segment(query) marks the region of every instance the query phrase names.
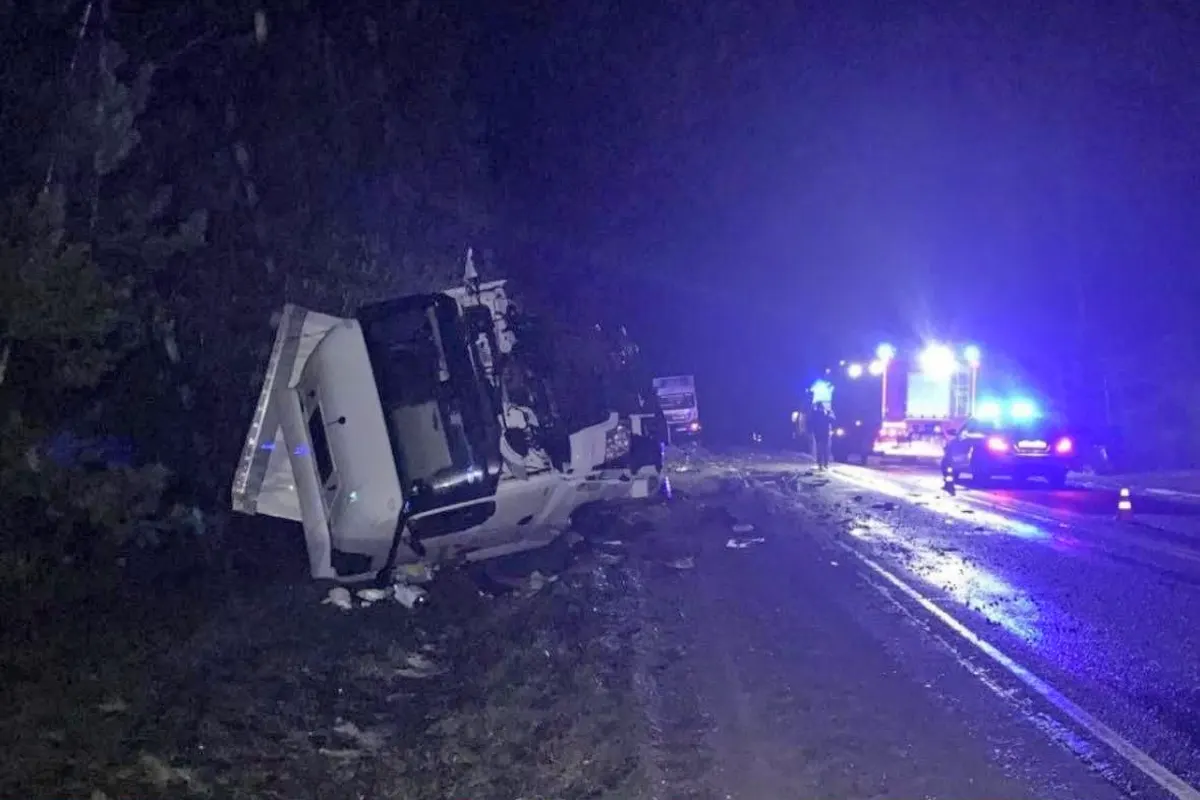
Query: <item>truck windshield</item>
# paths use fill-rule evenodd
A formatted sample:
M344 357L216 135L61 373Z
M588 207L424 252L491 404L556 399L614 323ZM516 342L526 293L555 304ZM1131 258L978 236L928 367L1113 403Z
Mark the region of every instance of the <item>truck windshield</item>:
M499 434L491 401L469 355L455 301L443 295L424 295L369 307L359 315L407 501L413 513L490 494L498 474Z
M695 394L674 394L660 395L660 406L664 411L668 410L689 409L695 406Z

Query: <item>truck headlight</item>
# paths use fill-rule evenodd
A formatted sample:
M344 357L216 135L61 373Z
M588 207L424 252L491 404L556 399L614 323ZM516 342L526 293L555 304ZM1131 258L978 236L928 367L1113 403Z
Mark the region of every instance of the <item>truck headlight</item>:
M605 461L610 462L628 456L631 449L632 434L630 428L622 422L606 433Z
M840 437L845 436L845 429L840 427L835 430L835 436Z

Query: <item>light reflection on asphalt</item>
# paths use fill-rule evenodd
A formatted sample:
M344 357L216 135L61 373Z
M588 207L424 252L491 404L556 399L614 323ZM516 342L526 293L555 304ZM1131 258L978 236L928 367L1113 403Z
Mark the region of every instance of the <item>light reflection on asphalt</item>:
M914 486L907 486L872 473L839 467L835 472L838 477L863 488L908 502L916 502L940 514L1000 530L1025 539L1048 540L1052 537L1048 531L1038 526L981 508L968 500L941 494L941 484L938 476L921 476Z
M989 570L971 562L955 551L922 544L898 533L890 524L878 519L857 520L850 532L851 536L863 542L882 545L889 549L902 548L906 555L907 567L930 584L943 590L955 601L976 611L992 622L1031 644L1040 642L1043 634L1039 626L1040 615L1038 608L1029 595Z

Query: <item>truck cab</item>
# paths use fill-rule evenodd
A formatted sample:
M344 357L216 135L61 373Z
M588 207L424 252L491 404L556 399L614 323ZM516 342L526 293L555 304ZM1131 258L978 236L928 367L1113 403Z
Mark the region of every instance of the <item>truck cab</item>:
M653 385L667 428L669 439L673 444L700 437L702 429L696 395L695 379L693 375L679 375L654 378Z
M656 493L661 477L661 447L649 446L639 420L612 412L605 421L568 431L559 422L544 379L531 369L514 332L504 281L470 281L444 292L409 296L364 307L352 319L332 317L289 304L281 314L266 376L233 485L233 509L299 521L304 529L312 577L352 581L372 578L404 562L478 560L546 545L569 526L572 513L586 502L646 498Z

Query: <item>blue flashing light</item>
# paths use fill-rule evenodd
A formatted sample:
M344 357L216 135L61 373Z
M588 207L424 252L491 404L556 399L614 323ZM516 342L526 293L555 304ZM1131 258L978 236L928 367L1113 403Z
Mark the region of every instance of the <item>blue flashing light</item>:
M979 419L989 421L998 421L1002 415L1003 411L1001 404L997 401L993 400L983 400L978 403L974 416Z
M816 380L810 388L813 403L832 403L833 386L830 382L823 380Z
M1018 399L1011 402L1009 412L1012 418L1017 421L1027 421L1033 419L1038 416L1038 412L1036 404L1032 401L1027 399Z

